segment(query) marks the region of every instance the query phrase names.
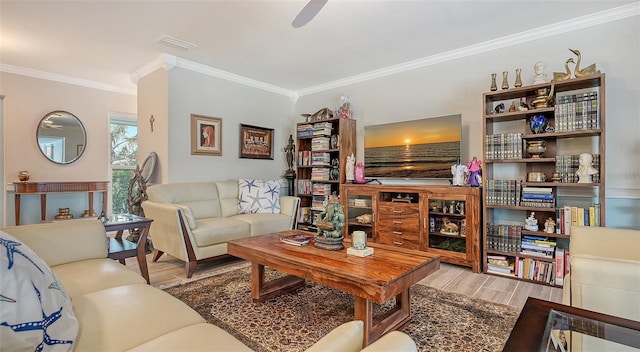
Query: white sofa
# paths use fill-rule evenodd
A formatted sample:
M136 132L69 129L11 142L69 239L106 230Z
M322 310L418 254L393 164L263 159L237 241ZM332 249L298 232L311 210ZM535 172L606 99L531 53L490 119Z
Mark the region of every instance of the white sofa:
M8 280L8 271L23 267L32 267L34 262L45 261L41 266L44 272L54 272L59 284L54 285L47 281L38 298L42 307L37 307L34 313L50 315L43 305L49 287L53 293L68 297L78 328L74 331L73 345L54 345L59 350L92 351L251 351L248 347L227 332L205 321L198 313L182 302L161 290L148 285L139 274L113 260L107 258L108 244L103 224L96 220L27 225L5 228L0 232L4 248L0 248L0 261L3 265L2 280ZM25 270L13 283L4 282L0 287L0 350L35 350L35 346L44 340L44 330L26 331L15 331L9 326L17 326L17 316L32 307L26 307L22 296L15 296L15 290L21 286L32 291L35 279L25 276ZM311 347L310 351L358 351L362 349L362 321L352 321L336 328ZM368 351L416 351L415 343L405 333L393 332L386 335L364 350ZM63 322L59 320L48 326L48 338L59 338L57 324ZM4 233L8 233L19 242L7 241ZM20 339L28 334L36 338L28 341ZM24 256L31 251L35 252L38 258ZM28 347L21 343L32 343Z
M226 242L234 239L293 229L300 200L296 197L279 195L279 213L239 213L239 180L161 184L147 187L148 200L142 203L145 216L154 220L150 230L150 237L156 252L153 261L157 261L164 253L168 254L187 263L187 278L192 276L198 264L216 259L227 255Z

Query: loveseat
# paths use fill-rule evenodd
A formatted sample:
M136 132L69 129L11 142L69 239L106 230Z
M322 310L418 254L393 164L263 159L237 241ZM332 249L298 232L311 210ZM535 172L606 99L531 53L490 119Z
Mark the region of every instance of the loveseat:
M106 351L251 351L248 347L227 332L205 321L198 313L182 302L161 290L148 285L138 273L107 257L108 243L103 224L96 220L88 220L29 225L5 228L0 233L0 270L0 349L4 351L36 350L39 344L45 350ZM339 326L311 347L310 351L361 351L362 322L354 321ZM416 351L415 343L404 333L392 331L365 349L369 351L383 351L395 346L394 350Z
M176 183L152 185L147 188L148 200L142 203L145 216L154 220L150 230L150 237L156 252L152 261L157 261L164 253L168 254L187 263L187 279L192 276L198 264L216 259L227 255L226 242L234 239L293 229L300 200L296 197L279 195L280 183L275 181L239 179L237 180L186 183Z

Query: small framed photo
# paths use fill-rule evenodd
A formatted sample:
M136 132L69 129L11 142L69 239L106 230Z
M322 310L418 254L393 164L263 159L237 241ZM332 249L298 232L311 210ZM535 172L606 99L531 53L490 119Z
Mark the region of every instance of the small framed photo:
M81 155L83 151L84 147L84 145L82 144L78 144L77 147L77 155Z
M240 124L240 158L261 159L268 159L273 160L273 140L274 134L273 129L266 128L248 125Z
M191 155L222 155L221 148L221 118L210 117L199 115L191 114Z

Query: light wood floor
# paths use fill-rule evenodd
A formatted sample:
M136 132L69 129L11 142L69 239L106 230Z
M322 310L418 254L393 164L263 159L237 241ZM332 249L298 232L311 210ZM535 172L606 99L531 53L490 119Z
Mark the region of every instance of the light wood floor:
M562 299L562 289L490 275L473 273L469 268L442 263L439 270L422 280L421 284L444 290L515 307L521 310L528 296L560 303ZM186 279L186 271L184 263L165 254L157 263L152 262L152 257L150 253L147 257L151 285L161 288L170 285L192 281L209 276L214 272L245 264L244 260L233 258L229 258L214 262L200 265L191 279ZM128 267L139 272L137 261L133 258L128 258L126 262Z

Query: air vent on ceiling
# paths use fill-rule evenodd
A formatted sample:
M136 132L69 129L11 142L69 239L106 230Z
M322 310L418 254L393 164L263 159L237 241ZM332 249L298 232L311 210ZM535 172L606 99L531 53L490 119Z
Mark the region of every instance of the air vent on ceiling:
M171 46L185 50L190 50L196 47L197 47L197 45L177 38L164 34L157 39L159 43Z

